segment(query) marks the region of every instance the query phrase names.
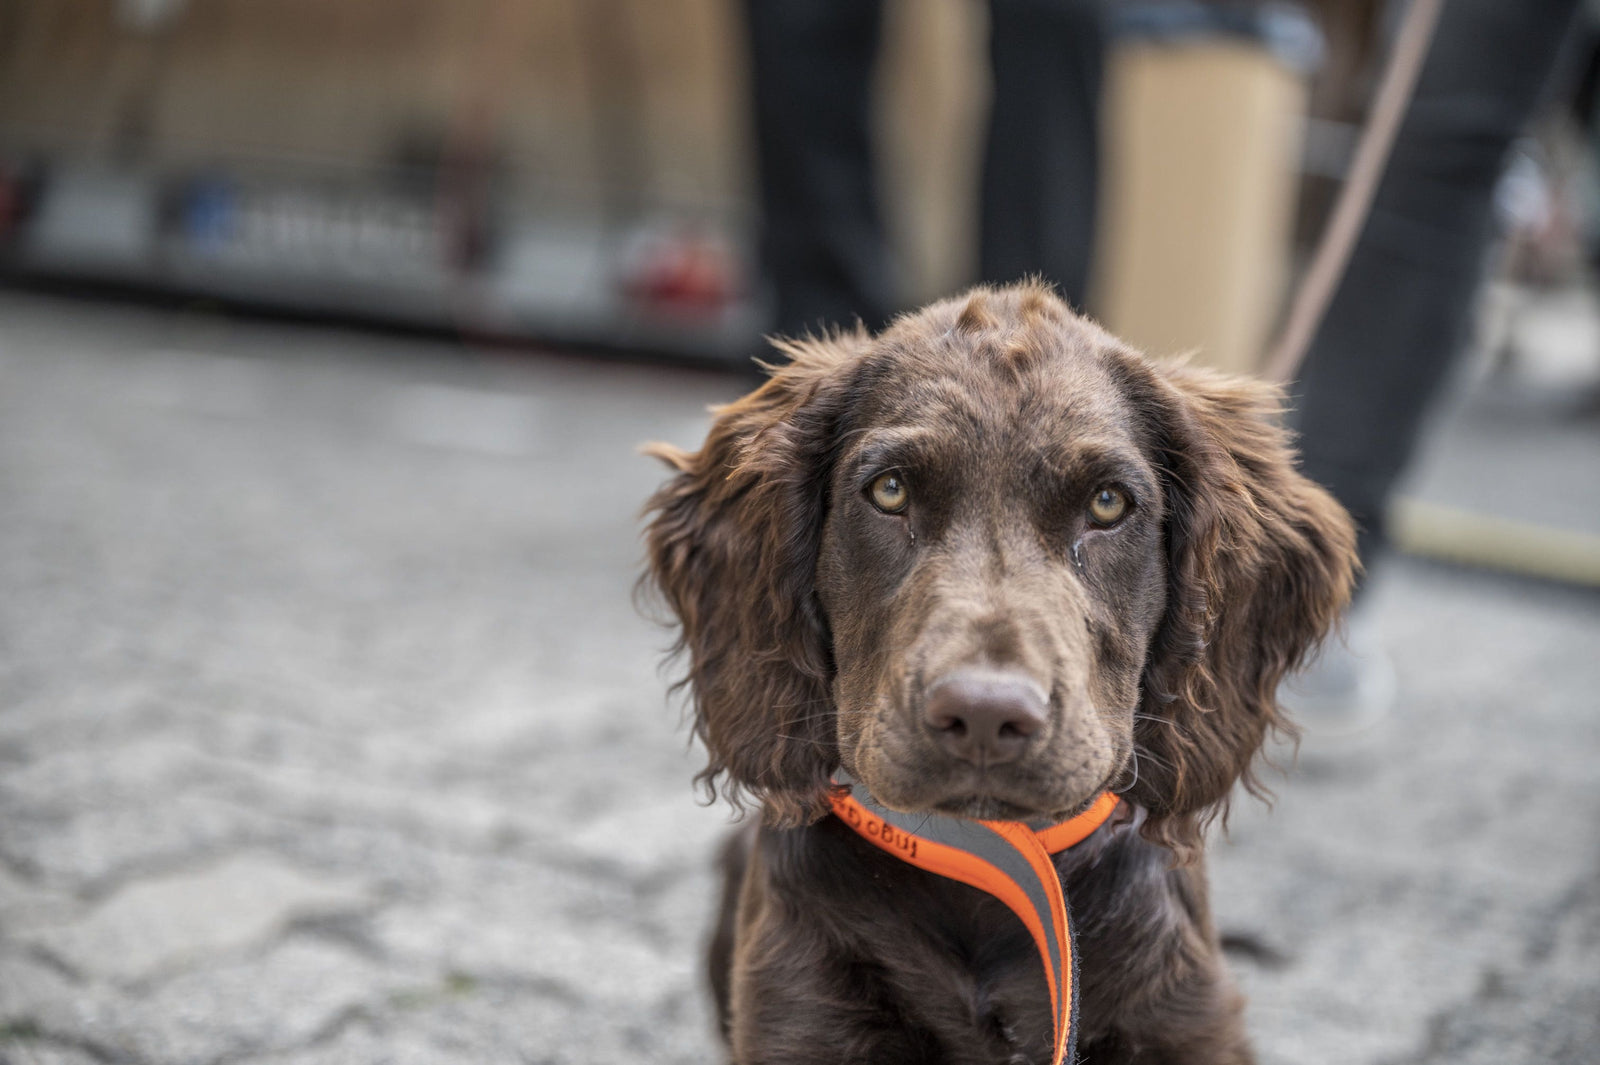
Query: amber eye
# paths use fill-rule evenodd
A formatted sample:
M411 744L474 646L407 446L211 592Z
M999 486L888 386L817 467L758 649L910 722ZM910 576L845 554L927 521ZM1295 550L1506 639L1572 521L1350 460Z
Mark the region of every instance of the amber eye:
M1127 497L1116 489L1107 487L1099 490L1089 504L1089 514L1094 522L1101 525L1111 525L1120 520L1127 512L1129 505Z
M868 494L873 504L879 509L887 513L898 513L905 509L909 501L909 494L904 479L897 472L889 472L880 475L870 483Z

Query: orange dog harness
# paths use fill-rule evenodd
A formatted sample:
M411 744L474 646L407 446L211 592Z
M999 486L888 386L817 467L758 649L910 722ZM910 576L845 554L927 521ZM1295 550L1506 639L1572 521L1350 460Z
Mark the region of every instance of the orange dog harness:
M985 891L1011 909L1025 925L1038 946L1053 1007L1054 1031L1053 1065L1073 1061L1078 997L1073 936L1066 901L1051 855L1066 850L1092 835L1110 816L1120 802L1114 794L1103 792L1084 813L1039 831L1020 822L967 820L927 814L904 814L879 806L861 784L839 771L833 780L850 791L836 791L831 800L835 814L866 841L914 866Z

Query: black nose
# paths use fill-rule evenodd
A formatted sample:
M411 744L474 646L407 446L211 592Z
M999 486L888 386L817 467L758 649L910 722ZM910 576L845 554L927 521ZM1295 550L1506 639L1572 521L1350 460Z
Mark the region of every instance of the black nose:
M1016 761L1048 721L1047 696L1032 679L1015 671L962 669L943 676L929 689L923 712L924 721L939 743L956 758L982 767Z

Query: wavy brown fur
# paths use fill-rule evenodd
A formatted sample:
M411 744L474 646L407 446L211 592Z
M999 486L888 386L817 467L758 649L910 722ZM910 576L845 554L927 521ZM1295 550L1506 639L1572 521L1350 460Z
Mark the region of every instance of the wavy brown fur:
M693 453L660 443L645 449L678 472L651 500L648 545L652 577L682 624L677 650L688 655L687 684L695 706L694 729L711 757L697 778L714 797L718 787L738 806L745 791L755 796L774 824L800 824L823 814L829 775L837 763L828 709L831 662L827 635L812 586L833 429L849 396L846 367L867 341L865 334L843 334L817 339L778 342L791 359L755 392L720 408L703 448Z
M1151 812L1145 835L1187 856L1197 852L1206 821L1225 809L1234 782L1260 796L1253 760L1269 730L1296 735L1276 703L1278 685L1336 623L1346 602L1356 561L1349 517L1327 493L1295 472L1288 433L1280 426L1281 392L1270 384L1189 367L1156 368L1128 361L1123 380L1149 415L1175 502L1168 522L1169 612L1151 650L1146 672L1144 715L1136 722L1135 749L1144 754L1130 797Z

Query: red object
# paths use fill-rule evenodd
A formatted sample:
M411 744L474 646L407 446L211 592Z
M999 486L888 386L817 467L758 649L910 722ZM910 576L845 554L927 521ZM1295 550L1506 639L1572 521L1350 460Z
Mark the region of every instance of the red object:
M631 299L652 311L700 316L721 312L733 298L735 289L733 257L720 240L687 232L660 235L644 239L623 272L623 289Z

